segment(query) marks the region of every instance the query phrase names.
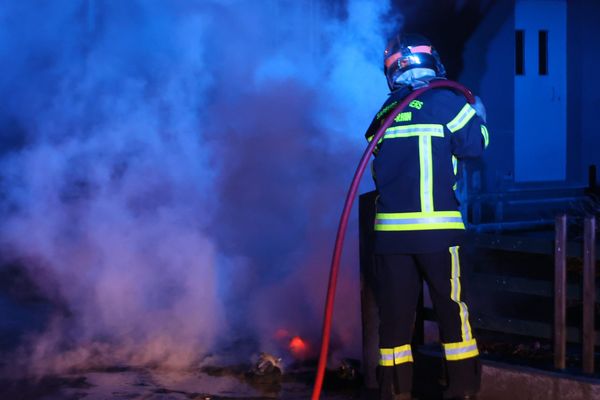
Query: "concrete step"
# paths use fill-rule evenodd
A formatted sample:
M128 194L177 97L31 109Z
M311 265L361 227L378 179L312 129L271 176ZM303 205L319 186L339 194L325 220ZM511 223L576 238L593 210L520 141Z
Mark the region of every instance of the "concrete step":
M600 399L600 377L583 377L561 372L555 372L485 360L482 364L482 389L477 400L587 400Z
M548 371L535 368L482 359L482 375L481 390L477 397L478 400L600 400L600 376L596 375L589 377L563 372ZM414 367L413 394L420 400L441 400L443 389L441 378L443 374L443 357L438 347L424 346L414 353L415 362ZM368 387L363 394L363 400L377 400L377 389Z

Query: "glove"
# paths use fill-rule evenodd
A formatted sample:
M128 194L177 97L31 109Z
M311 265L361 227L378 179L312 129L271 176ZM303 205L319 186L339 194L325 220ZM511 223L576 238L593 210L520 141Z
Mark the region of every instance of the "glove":
M486 122L486 109L480 97L479 96L475 96L475 98L476 102L471 106L475 109L477 115L482 119L485 124Z

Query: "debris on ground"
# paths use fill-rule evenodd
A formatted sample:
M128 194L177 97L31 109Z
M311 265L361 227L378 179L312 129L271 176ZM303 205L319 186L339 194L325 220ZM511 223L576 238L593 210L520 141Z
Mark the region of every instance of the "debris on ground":
M253 374L261 376L270 375L276 375L281 376L283 373L283 367L282 358L273 355L265 352L261 352L258 360L250 372Z
M355 359L343 359L340 365L337 370L337 375L340 379L345 380L355 380L359 378L360 374L360 361Z

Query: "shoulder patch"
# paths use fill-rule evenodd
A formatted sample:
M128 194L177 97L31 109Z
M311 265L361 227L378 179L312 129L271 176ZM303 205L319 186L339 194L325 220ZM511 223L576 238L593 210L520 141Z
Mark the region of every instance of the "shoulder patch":
M409 107L414 108L420 110L422 107L424 103L422 101L416 100L414 100L409 103Z
M402 112L395 117L395 122L404 122L411 121L412 119L412 112Z

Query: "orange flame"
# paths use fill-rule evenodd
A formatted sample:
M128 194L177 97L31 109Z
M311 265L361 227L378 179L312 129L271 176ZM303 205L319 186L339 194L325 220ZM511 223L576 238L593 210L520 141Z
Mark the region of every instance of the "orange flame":
M289 343L289 348L293 356L298 359L304 359L307 357L309 350L309 346L307 342L298 336L294 336Z

